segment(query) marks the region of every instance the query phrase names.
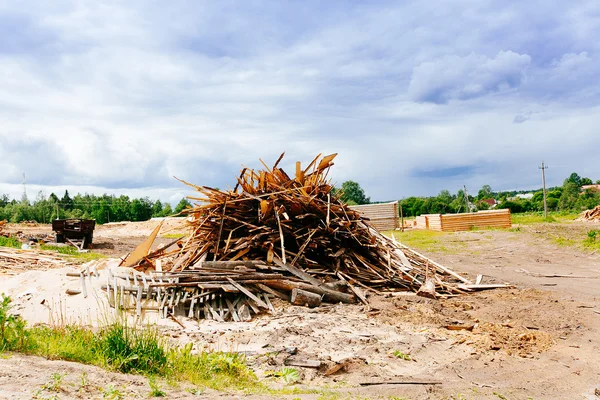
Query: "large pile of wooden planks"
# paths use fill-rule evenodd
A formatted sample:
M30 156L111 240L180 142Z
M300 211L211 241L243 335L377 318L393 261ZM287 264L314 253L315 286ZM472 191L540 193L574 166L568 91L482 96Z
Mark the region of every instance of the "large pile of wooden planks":
M401 222L399 212L398 201L393 201L395 202L350 206L351 209L359 212L363 216L367 218L373 227L380 231L393 230L400 228Z
M578 220L583 221L596 221L600 222L600 204L592 209L583 211L578 218Z
M477 289L470 281L445 267L377 232L367 219L341 201L328 179L328 174L336 154L315 158L305 169L297 161L295 175L291 177L279 167L283 154L270 169L263 161L264 169L258 171L243 168L234 189L226 191L185 183L197 189L196 205L188 210L190 234L175 245L155 250L132 265L136 271L127 281L144 271L147 277L135 278L137 286L121 285L111 277L107 285L116 300L119 289L140 299L154 300L158 309L166 315L175 311L199 318L222 320L238 320L247 318L253 313L271 309L270 299L277 297L298 305L318 306L322 301L351 303L357 300L367 303L366 292L399 291L424 291L429 296L444 296Z
M485 210L472 213L450 214L426 214L416 217L416 228L447 232L466 231L476 228L484 229L487 228L511 228L511 218L509 209L500 209L498 210Z

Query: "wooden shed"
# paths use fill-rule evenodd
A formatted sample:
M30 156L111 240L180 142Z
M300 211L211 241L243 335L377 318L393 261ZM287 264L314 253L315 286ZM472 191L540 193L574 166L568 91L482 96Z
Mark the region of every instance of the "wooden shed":
M350 208L358 212L363 216L369 219L372 225L379 231L399 229L400 225L399 210L397 201L394 202L374 204L350 206Z
M427 214L416 217L416 229L426 229L438 231L467 231L474 228L489 228L493 227L502 228L511 228L510 210L506 209L489 210L472 213L454 214Z

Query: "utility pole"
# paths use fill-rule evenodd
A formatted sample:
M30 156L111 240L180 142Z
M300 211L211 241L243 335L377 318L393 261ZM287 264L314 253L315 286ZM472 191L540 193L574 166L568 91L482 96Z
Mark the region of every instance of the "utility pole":
M466 212L469 213L471 212L470 202L469 202L467 189L465 184L464 186L463 184L464 190L464 194L466 205Z
M22 174L23 178L22 183L23 188L22 201L24 202L28 200L27 197L26 182L27 184L26 179L25 173Z
M547 205L546 190L545 175L545 171L548 167L545 165L543 161L542 162L541 167L537 167L542 170L543 191L544 213L544 217L547 218L548 214Z

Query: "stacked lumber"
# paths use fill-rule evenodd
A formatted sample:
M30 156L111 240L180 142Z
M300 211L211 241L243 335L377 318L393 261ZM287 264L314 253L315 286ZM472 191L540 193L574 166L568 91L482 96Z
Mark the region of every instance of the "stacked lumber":
M486 210L473 213L453 214L428 214L417 217L417 228L448 232L459 231L467 231L476 228L511 228L510 210L506 209L499 210Z
M398 203L397 201L394 202L378 204L373 204L350 206L351 209L360 213L363 218L367 219L374 228L380 231L393 230L400 227L400 223Z
M0 222L0 235L3 235L3 228L7 221L5 220L1 221Z
M599 205L592 209L583 211L580 215L577 220L580 221L589 221L600 222L600 205Z
M24 250L6 247L0 247L0 271L5 272L21 272L24 270L43 270L53 268L58 268L63 267L67 264L64 259L58 256L55 252L49 251Z
M226 191L186 183L200 194L190 198L198 203L185 211L189 218L189 236L174 245L170 244L126 264L134 269L130 276L109 278L106 287L115 302L129 294L139 314L141 303L150 304L165 315L183 314L194 317L221 320L243 320L256 313L271 310L270 299L279 298L299 305L318 306L322 301L352 303L358 301L367 303L366 292L399 291L418 292L427 281L429 296L447 296L478 288L470 281L445 267L379 233L365 217L342 202L327 177L336 155L318 156L304 169L297 161L295 175L291 177L279 166L283 153L271 168L264 164L263 170L242 169L234 189ZM146 241L142 247L150 249Z

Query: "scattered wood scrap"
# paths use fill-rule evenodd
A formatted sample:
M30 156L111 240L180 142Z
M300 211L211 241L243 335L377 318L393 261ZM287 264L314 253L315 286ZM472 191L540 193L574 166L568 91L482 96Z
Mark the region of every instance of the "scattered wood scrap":
M135 299L140 297L154 303L166 315L176 309L189 316L219 320L246 320L253 314L273 310L270 299L277 298L299 305L318 306L321 302L340 303L368 302L368 293L395 292L417 292L427 282L427 292L432 296L448 296L486 288L490 285L474 285L471 281L415 251L379 233L365 217L342 202L328 179L329 171L337 154L318 156L304 169L297 161L295 175L290 176L279 166L284 154L272 166L259 170L243 168L233 189L227 191L186 183L197 191L199 195L189 198L197 202L195 206L187 209L190 233L187 238L170 247L128 258L128 263L134 270L130 276L110 278L105 287L116 300L120 291ZM145 277L136 275L143 271ZM137 285L130 285L135 278Z
M43 270L46 269L63 267L67 264L64 258L59 257L56 252L50 251L28 250L24 250L6 247L0 247L0 271L4 270L12 272L19 272L24 270L37 269Z
M579 221L583 221L600 222L600 204L592 209L583 211L579 216L577 220Z

